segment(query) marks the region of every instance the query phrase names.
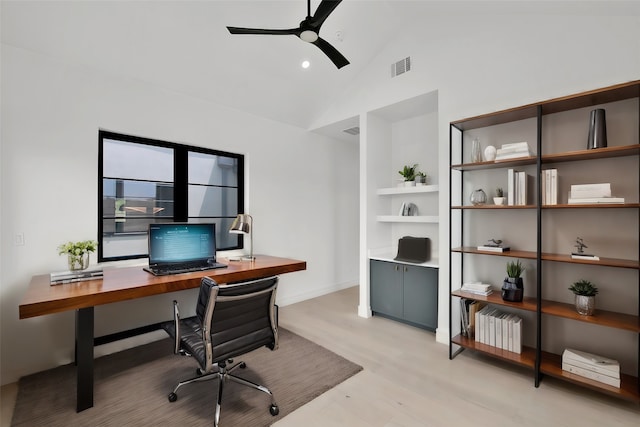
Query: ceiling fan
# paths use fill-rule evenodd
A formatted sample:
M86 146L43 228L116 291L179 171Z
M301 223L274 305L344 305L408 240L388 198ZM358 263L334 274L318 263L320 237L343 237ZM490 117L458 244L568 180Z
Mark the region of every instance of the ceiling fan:
M311 17L310 4L310 0L307 0L307 16L300 24L298 28L286 29L263 29L232 27L226 26L231 34L285 35L295 35L304 41L315 45L331 59L338 69L350 63L341 53L325 40L319 37L319 32L322 25L335 8L340 4L342 0L322 0L315 12Z

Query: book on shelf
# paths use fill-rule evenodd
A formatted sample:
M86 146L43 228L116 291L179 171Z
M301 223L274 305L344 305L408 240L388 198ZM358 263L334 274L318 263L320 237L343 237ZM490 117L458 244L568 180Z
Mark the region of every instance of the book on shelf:
M493 246L479 245L481 246L477 246L477 250L483 251L496 252L505 252L510 251L510 247L508 246Z
M577 375L609 385L615 387L620 388L620 378L616 378L605 375L598 372L587 369L573 365L563 361L562 364L562 369Z
M484 284L480 282L466 282L461 287L461 291L478 294L485 295L490 294L492 290L490 284Z
M620 365L618 361L593 354L572 349L565 349L562 355L562 361L574 366L592 371L618 379L620 378Z
M598 256L590 254L584 254L572 253L571 256L572 259L585 260L590 260L597 261L601 259Z
M530 181L525 171L516 171L513 169L507 169L507 205L526 205L528 200L528 196Z
M542 171L541 175L541 179L542 201L543 205L554 205L558 204L557 199L557 192L558 184L557 173L557 169L547 169Z
M577 199L586 198L590 198L611 197L612 194L611 189L611 183L598 183L596 184L581 184L571 185L570 190L570 198Z
M101 267L99 268L88 269L76 271L70 271L54 272L50 273L50 283L53 285L60 284L71 283L90 280L99 279L103 277L103 270Z
M624 204L626 199L619 197L600 197L578 198L573 198L571 196L568 200L568 204L599 204L597 203L606 204Z
M534 156L527 142L519 142L515 143L504 144L496 150L496 161L512 159L524 157L529 157Z
M511 320L512 324L512 333L513 347L512 351L518 354L521 354L522 348L522 319L517 316L513 316L515 317Z
M507 205L511 206L515 204L515 170L513 169L508 169L507 172Z

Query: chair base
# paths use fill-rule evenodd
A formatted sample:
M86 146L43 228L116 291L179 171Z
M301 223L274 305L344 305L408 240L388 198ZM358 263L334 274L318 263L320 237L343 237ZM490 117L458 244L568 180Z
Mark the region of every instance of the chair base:
M220 416L223 392L226 381L231 381L260 391L267 394L271 397L271 403L269 409L271 415L275 416L279 414L279 409L276 403L272 392L266 387L232 374L235 369L240 368L244 369L247 365L243 362L240 362L227 369L225 361L217 364L218 371L206 373L202 373L202 369L198 369L198 376L180 382L168 396L169 402L175 402L178 398L177 393L178 389L183 386L191 383L216 379L216 377L219 381L218 394L216 405L214 421L214 426L218 426Z

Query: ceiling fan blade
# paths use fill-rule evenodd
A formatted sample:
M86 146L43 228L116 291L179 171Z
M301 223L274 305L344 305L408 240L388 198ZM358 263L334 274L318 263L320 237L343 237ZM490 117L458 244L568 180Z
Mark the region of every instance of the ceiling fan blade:
M243 34L266 35L299 35L301 31L299 28L289 29L263 29L249 28L233 27L227 26L227 28L231 34Z
M316 10L312 18L313 25L318 29L324 22L333 11L341 2L343 0L322 0L322 1Z
M336 49L330 44L322 38L318 38L313 44L315 45L327 55L332 61L336 66L339 69L349 64L349 61Z

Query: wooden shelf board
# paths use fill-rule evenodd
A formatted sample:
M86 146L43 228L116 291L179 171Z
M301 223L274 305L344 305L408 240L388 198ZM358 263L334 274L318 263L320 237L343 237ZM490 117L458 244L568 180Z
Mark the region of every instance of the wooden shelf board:
M535 164L537 158L534 156L530 157L526 157L522 158L512 159L497 161L487 161L474 163L458 164L451 165L451 169L462 171L481 170L501 168L522 166L531 165Z
M477 351L490 356L522 366L533 369L535 361L535 350L529 347L523 346L521 354L516 353L501 349L478 342L470 338L458 335L451 339L451 342L460 346Z
M542 260L549 261L582 264L604 266L621 268L640 269L640 261L636 260L609 258L600 257L600 260L588 260L574 259L569 255L562 254L542 253Z
M621 373L621 388L615 387L562 370L562 356L546 352L542 352L540 371L543 373L562 380L586 387L590 389L635 402L640 404L640 392L638 388L638 378Z
M631 203L603 203L581 204L567 204L545 205L540 206L543 209L589 209L598 208L596 209L605 208L640 208L640 203L633 202ZM458 210L461 209L536 209L538 205L499 205L486 204L482 205L453 205L449 208Z
M622 313L596 309L594 315L590 316L581 315L577 313L573 304L570 304L547 300L543 300L541 310L544 314L580 321L597 325L611 327L631 331L636 333L640 333L640 317Z
M585 160L620 157L640 154L640 144L633 144L635 145L617 146L607 147L596 149L580 150L555 154L542 155L541 158L542 164L550 164L564 162Z
M537 116L537 109L539 105L543 115L552 114L564 111L628 99L640 96L640 79L599 89L557 98L491 113L455 121L450 124L463 131L532 118Z
M640 208L640 203L602 203L580 204L566 204L546 205L542 205L542 209L587 209L598 208L596 209L605 208Z
M600 260L591 260L573 259L570 255L547 253L541 253L541 259L545 261L572 263L623 268L640 269L640 261L636 260L609 258L600 258ZM475 247L460 247L451 249L451 252L480 254L485 255L502 256L514 258L536 259L537 253L533 251L512 250L505 252L492 252L479 250Z
M451 209L481 209L479 210L486 209L503 209L507 210L510 209L535 209L537 205L498 205L484 204L482 205L465 205L451 206Z
M505 306L528 311L537 311L537 303L535 298L529 297L524 297L522 302L516 302L504 301L502 298L499 290L495 291L491 294L486 296L468 293L459 289L451 292L451 295L458 297L475 300L497 305Z
M483 251L479 250L475 247L462 247L460 248L453 248L452 252L466 253L470 253L486 255L501 256L517 258L536 259L538 253L531 251L512 250L505 252L495 252Z

